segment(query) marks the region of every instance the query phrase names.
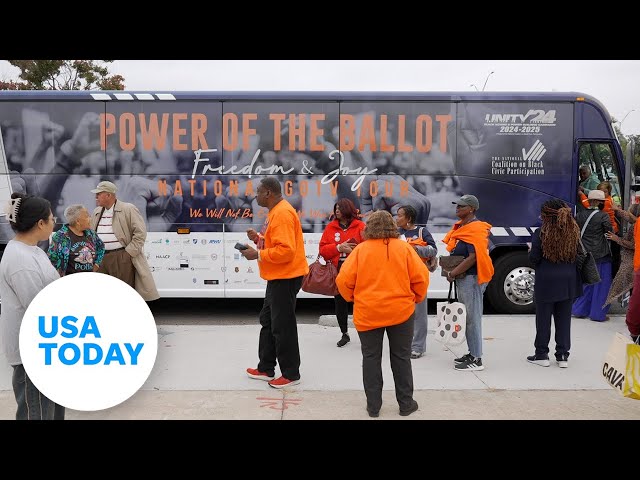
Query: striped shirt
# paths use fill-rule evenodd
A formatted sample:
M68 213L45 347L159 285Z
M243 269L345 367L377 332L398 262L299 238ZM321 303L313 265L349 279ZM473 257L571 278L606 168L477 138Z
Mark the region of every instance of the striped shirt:
M108 251L118 249L124 247L114 234L112 225L113 217L113 206L109 209L105 209L103 214L97 227L97 231L96 232L105 245L105 250Z

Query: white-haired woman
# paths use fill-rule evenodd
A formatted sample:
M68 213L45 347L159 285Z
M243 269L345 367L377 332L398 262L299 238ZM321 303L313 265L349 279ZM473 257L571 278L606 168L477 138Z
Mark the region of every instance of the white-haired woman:
M61 276L81 272L93 272L97 271L105 253L104 243L90 227L90 216L88 210L82 205L77 204L67 207L64 212L66 222L53 236L48 251L48 255L53 265Z

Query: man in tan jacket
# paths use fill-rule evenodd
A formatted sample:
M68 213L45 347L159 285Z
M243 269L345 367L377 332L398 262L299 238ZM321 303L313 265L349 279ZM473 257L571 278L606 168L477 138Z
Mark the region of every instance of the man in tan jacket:
M145 301L151 301L160 298L143 250L147 233L145 223L137 207L130 203L119 201L116 197L117 186L110 181L102 181L91 192L96 194L96 207L94 211L91 225L105 245L105 255L102 263L97 271L114 276L135 288Z

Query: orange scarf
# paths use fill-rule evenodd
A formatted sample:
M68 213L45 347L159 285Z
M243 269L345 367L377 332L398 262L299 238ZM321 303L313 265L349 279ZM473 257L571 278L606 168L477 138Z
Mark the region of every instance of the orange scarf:
M473 245L476 252L476 260L478 284L482 284L490 281L494 273L493 265L488 250L488 239L492 225L478 220L467 224L463 226L460 221L455 223L450 231L447 233L442 241L447 245L447 251L451 252L455 247L458 240L460 240Z

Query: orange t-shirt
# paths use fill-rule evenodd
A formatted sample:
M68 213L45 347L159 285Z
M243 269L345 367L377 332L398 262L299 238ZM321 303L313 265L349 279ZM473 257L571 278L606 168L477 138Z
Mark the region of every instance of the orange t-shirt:
M309 269L305 253L302 228L297 212L284 198L270 210L261 231L258 246L260 257L258 264L261 277L266 280L289 279L306 275Z
M413 314L416 304L425 299L429 282L429 271L412 246L397 237L388 239L369 239L358 245L346 259L336 279L336 283L342 297L349 302L354 302L353 319L357 331L365 331L403 323Z

